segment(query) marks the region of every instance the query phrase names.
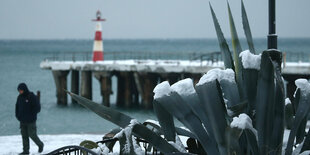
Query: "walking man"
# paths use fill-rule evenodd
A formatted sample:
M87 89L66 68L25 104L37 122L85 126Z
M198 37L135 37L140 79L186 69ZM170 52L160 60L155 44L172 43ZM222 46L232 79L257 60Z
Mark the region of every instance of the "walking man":
M39 102L37 98L33 93L29 91L26 84L25 83L20 83L22 84L19 84L17 90L18 88L19 93L16 104L15 114L20 123L20 126L23 144L23 152L19 154L29 154L29 137L33 140L38 147L38 151L40 154L43 150L44 145L37 135L36 127L37 113L39 113L41 108Z

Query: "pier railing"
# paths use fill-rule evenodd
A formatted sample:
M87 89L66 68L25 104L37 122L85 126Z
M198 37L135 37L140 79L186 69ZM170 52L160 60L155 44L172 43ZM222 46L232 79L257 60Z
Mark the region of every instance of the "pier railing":
M104 60L185 60L196 61L194 60L204 61L217 62L222 60L222 56L220 52L144 52L135 51L131 52L104 52ZM49 56L45 58L45 60L54 61L88 61L92 60L92 52L54 52L52 53L48 53Z
M283 52L283 60L287 62L310 62L310 53L308 52Z
M104 52L104 60L181 60L198 61L196 60L203 61L208 61L213 63L215 62L222 61L222 57L221 52L217 51L213 52L150 52L134 51L130 51L122 52L114 51L112 52ZM54 52L46 54L49 55L44 59L51 61L88 61L92 60L92 52ZM310 62L310 53L304 52L283 52L283 62Z

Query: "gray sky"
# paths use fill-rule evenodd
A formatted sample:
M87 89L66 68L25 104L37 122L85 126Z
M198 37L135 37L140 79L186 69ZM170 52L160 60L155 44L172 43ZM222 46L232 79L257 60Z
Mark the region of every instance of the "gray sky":
M208 3L208 0L0 0L0 39L90 39L94 38L94 33L95 23L91 22L91 18L95 18L95 13L99 8L102 12L102 16L108 20L103 25L103 38L112 39L116 38L120 39L125 38L212 38L216 37ZM310 37L310 0L277 0L277 34L281 37ZM268 15L267 10L268 4L268 0L244 0L247 11L252 32L254 37L266 37L268 30ZM222 28L226 37L230 37L227 11L226 0L210 0L217 15ZM240 0L229 0L231 6L238 32L240 37L244 37L241 21L241 4Z

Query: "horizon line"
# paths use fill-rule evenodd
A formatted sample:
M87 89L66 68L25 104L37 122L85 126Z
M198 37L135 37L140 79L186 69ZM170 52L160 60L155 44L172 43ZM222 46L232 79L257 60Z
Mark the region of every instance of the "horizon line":
M213 39L217 39L216 37L204 38L197 37L189 38L172 38L174 37L168 38L157 38L153 37L155 38L109 38L103 39L103 41L106 40L198 40ZM95 40L92 38L40 38L42 39L36 38L19 38L15 39L9 38L0 38L0 41L38 41L43 40L41 41L58 40ZM310 37L279 37L278 40L282 38L285 39L310 39ZM253 37L253 39L267 39L267 37ZM241 37L238 39L246 39L245 37ZM231 40L230 38L226 38L227 40Z

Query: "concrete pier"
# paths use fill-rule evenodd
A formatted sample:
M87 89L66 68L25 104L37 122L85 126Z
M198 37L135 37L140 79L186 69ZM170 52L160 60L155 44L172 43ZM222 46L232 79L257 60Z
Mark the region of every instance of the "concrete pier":
M81 74L81 96L86 98L92 100L92 72L87 70L86 71L82 71Z
M53 70L52 72L54 79L56 87L56 91L57 103L58 104L66 105L67 103L67 93L63 90L66 89L67 91L67 76L69 72L70 71L65 71Z
M79 94L79 71L75 70L72 70L71 73L71 92L77 94ZM72 104L73 103L77 103L75 100L71 99Z
M52 70L56 86L57 104L67 104L67 96L63 89L67 89L67 76L70 70L71 72L71 91L76 94L79 94L79 90L80 88L80 95L89 99L92 99L92 73L99 82L100 94L102 97L102 104L109 107L111 103L110 96L112 93L112 76L116 76L117 78L116 102L117 106L126 107L134 107L138 105L147 109L152 108L153 94L153 90L158 83L162 81L168 80L171 85L180 80L186 78L192 78L195 84L197 83L203 74L214 68L223 68L223 62L219 62L211 64L207 62L201 61L166 60L122 60L112 61L107 60L98 62L86 61L67 61L63 62L59 61L43 61L40 66L44 69ZM299 78L310 79L310 63L294 63L286 62L282 75L287 82L287 95L291 100L296 88L295 84L295 80ZM81 84L79 88L79 79ZM81 73L79 78L79 72Z

